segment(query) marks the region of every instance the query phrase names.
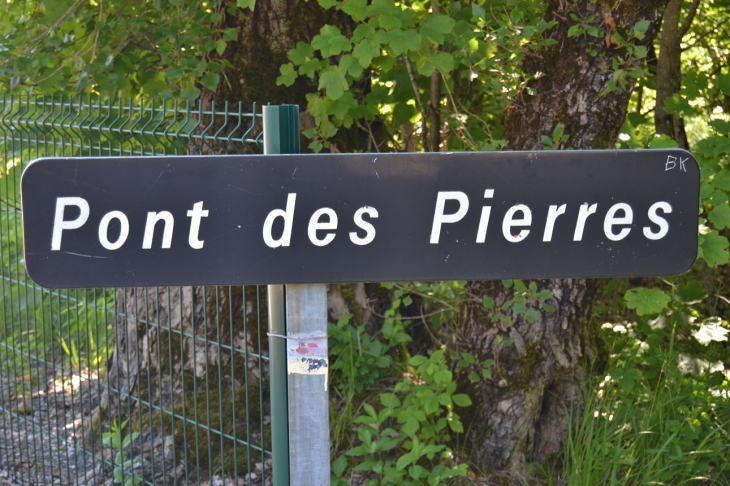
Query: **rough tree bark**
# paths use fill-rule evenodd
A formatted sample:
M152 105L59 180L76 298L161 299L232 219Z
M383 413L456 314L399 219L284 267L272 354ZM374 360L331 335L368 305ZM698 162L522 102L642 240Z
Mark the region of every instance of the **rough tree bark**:
M681 148L688 149L688 143L682 117L667 113L665 103L667 99L680 92L681 86L681 43L682 39L689 29L699 6L700 0L693 1L681 26L679 21L682 9L683 0L670 0L665 11L661 35L659 56L657 60L656 85L655 128L657 134L665 134L673 138Z
M496 307L512 297L513 291L498 283L470 282L461 322L456 338L460 348L472 352L481 360L494 359L493 379L478 382L471 391L475 401L470 437L485 469L508 471L513 482L523 482L528 472L526 464L533 461L543 462L560 451L568 433L567 413L582 406L582 389L587 371L602 360L596 329L591 328L586 318L594 292L593 282L584 279L539 281L540 287L552 290L553 297L549 302L555 309L554 313L543 312L535 322L529 324L523 317L513 316L513 324L509 329L495 323L494 314L482 306L483 296L488 295L494 299ZM633 0L613 3L584 0L573 2L549 0L545 16L546 20L554 20L558 23L549 33L558 43L551 48L529 54L522 67L527 75L543 74L528 84L534 95L525 91L508 106L504 116L505 136L512 150L542 150L541 135L550 135L558 124L562 124L567 140L559 148L592 149L611 148L617 138L626 113L631 88L609 92L606 88L612 77L612 58L626 53L609 42L587 36L567 37L572 12L582 19L594 15L592 24L605 30L617 31L626 39L637 21L648 20L650 25L642 44L650 44L656 35L666 2ZM511 347L499 346L499 336L512 339L514 343ZM630 69L642 61L633 58L624 69ZM590 46L599 52L594 58L585 49Z

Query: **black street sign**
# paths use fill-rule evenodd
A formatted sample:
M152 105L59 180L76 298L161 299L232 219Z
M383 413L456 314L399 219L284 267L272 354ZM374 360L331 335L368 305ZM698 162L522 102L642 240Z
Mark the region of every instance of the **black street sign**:
M22 176L22 191L26 269L33 280L46 287L102 287L225 284L308 283L367 281L646 276L681 274L696 260L700 169L691 154L681 150L289 155L92 158L47 158L31 163Z

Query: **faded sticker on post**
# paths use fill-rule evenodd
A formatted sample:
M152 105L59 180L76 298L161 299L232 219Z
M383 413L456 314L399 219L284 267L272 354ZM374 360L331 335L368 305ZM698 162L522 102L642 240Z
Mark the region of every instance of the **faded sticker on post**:
M328 346L327 337L303 337L299 340L297 335L289 336L287 349L288 373L293 373L307 375L325 375L325 390L327 386L328 364Z

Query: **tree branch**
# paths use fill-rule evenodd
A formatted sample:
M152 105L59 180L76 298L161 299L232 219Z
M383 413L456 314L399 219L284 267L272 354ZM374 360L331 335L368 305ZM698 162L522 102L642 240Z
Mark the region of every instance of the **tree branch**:
M441 75L437 68L435 69L430 78L430 105L429 109L430 113L430 151L435 152L440 151L441 135L440 105L441 97L440 82L441 84Z
M422 100L410 59L404 55L404 59L411 84L415 94L416 101L420 110L422 118L422 125L421 130L422 142L424 150L428 149L426 129L426 121L428 117L428 113Z
M693 0L686 17L683 22L679 29L679 39L681 40L687 32L691 26L693 20L698 10L699 5L701 0Z

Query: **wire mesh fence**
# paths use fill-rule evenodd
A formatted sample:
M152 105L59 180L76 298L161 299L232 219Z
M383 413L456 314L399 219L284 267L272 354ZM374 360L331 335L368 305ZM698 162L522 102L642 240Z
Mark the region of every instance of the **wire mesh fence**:
M96 156L230 154L261 152L261 114L237 107L185 103L29 96L0 99L1 156L0 184L0 474L22 484L270 484L271 445L266 314L266 287L204 287L50 290L39 287L25 276L22 247L22 217L19 188L22 169L33 159L51 156Z

